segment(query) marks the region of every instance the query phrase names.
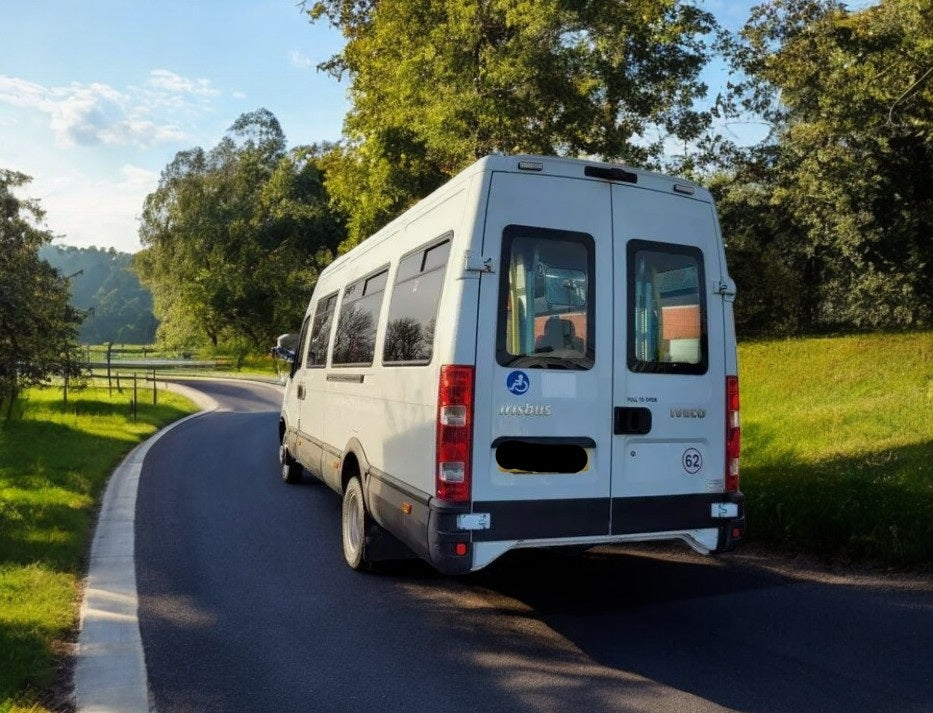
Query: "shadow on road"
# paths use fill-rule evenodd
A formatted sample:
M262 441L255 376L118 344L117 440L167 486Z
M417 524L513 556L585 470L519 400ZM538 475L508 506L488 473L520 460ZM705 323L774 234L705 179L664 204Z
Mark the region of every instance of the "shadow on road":
M462 581L473 593L488 598L496 610L538 619L594 663L621 673L633 674L734 710L788 713L803 711L928 711L933 687L921 661L929 661L933 629L921 612L930 605L909 604L881 593L813 583L803 584L772 574L710 560L699 562L648 554L620 553L608 547L576 558L545 551L516 552L504 558L487 570ZM505 639L501 655L512 644Z

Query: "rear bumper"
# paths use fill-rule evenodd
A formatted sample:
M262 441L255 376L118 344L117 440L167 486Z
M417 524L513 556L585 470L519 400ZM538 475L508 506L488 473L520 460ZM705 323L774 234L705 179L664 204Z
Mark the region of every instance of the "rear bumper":
M744 495L740 492L736 493L727 493L724 502L733 502L738 504L739 515L723 522L719 529L719 537L718 544L714 552L726 552L734 549L744 539L746 530L746 523L744 505Z
M740 521L744 532L744 496L740 493L702 493L663 496L542 500L478 501L473 503L473 513L490 513L491 528L473 532L473 539L477 541L534 540L583 536L607 536L709 529L732 528ZM735 504L735 515L727 518L713 516L713 506L722 503Z
M469 505L454 505L432 498L429 504L428 533L428 550L430 563L443 574L453 575L469 573L473 568L472 531L458 529L457 516L469 512ZM457 545L465 546L465 554L457 554Z
M689 534L701 531L708 533L696 547L704 552L723 552L733 549L745 536L744 494L738 493L713 493L649 497L506 501L475 501L472 506L450 505L432 498L429 504L427 547L431 564L444 574L463 574L488 564L487 558L474 556L477 545L486 550L484 545L496 543L502 551L516 547L549 546L549 541L566 541L576 538L593 542L633 541L678 538L693 541ZM490 528L464 531L458 527L457 516L468 512L489 514ZM723 504L735 505L728 510L735 513L727 517L716 516ZM457 554L457 545L466 546L465 554Z

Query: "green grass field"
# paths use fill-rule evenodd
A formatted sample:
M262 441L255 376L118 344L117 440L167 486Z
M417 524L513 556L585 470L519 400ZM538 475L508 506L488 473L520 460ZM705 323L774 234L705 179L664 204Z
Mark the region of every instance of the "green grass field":
M911 334L799 339L741 344L739 351L742 433L742 489L747 496L749 540L771 544L793 552L804 551L835 558L929 569L933 556L933 332Z
M84 570L96 508L110 472L130 449L161 426L197 410L187 399L161 391L156 408L141 393L137 422L132 421L128 390L109 398L106 387L70 393L68 407L63 407L60 389L28 390L21 418L0 423L0 712L43 710L40 698L53 679L58 643L68 639L77 623L79 586Z

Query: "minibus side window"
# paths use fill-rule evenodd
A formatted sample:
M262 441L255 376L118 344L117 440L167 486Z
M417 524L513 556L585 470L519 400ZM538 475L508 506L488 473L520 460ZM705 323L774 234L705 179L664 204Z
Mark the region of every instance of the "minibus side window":
M298 338L297 352L291 366L290 375L293 376L301 363L305 347L305 338L307 334L310 319L310 315L307 315L303 321Z
M324 368L326 361L333 314L337 296L336 292L318 300L313 321L311 327L311 335L308 347L306 367L311 368Z
M345 289L337 326L332 358L332 365L370 366L373 362L377 324L387 281L388 270L384 269L377 273L350 284Z
M590 369L595 361L595 250L592 236L576 232L511 225L504 230L502 253L497 334L497 362L502 365L536 368Z
M628 270L628 333L627 348L629 369L635 372L705 374L708 367L707 323L705 284L702 252L695 247L632 239L627 246Z
M445 242L432 244L400 259L389 308L383 355L383 364L428 364L432 356L436 320L450 249L450 237Z

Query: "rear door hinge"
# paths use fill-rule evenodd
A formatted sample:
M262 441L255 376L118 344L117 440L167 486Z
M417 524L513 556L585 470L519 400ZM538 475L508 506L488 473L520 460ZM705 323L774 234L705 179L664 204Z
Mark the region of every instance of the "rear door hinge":
M464 269L471 272L492 273L496 273L496 259L475 254L470 251L465 251L465 258Z
M720 279L714 283L714 293L723 296L724 299L731 301L736 296L736 286L733 280L728 278L726 279Z

